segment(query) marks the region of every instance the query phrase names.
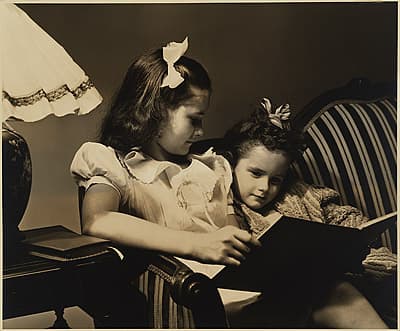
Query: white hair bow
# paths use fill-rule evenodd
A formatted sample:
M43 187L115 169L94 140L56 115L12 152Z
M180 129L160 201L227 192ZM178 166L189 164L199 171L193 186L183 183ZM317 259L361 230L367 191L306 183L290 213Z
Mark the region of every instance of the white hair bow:
M167 76L165 76L162 82L161 87L165 87L167 86L171 88L175 88L185 80L180 74L174 67L175 62L185 53L188 47L188 36L181 43L175 42L171 42L166 45L163 49L163 58L166 62L168 67Z
M290 124L289 120L290 116L290 108L289 104L285 104L280 106L274 111L272 111L271 103L269 99L267 98L263 98L261 102L262 107L265 109L272 124L282 129L288 129L290 128Z

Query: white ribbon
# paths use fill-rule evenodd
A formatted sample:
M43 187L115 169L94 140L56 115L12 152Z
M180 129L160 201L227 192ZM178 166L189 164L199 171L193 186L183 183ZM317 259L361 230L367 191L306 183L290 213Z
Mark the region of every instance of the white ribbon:
M165 87L167 86L171 88L175 88L185 80L180 74L174 67L175 62L185 53L188 47L188 36L180 43L176 42L171 42L166 45L168 46L163 47L163 58L166 62L168 67L167 76L165 76L162 82L161 87Z
M270 100L266 98L263 98L261 104L268 114L270 120L272 124L282 129L288 126L289 124L290 112L290 108L289 104L286 104L279 106L273 113Z

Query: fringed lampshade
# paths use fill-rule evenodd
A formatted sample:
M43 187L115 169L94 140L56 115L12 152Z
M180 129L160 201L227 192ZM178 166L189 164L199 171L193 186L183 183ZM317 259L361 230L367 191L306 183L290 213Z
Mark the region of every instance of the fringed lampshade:
M31 161L28 147L23 137L10 127L8 119L21 120L27 122L32 122L40 120L51 114L58 116L63 116L67 114L87 114L101 103L102 98L86 74L73 60L64 49L23 11L15 5L0 3L0 85L2 93L0 106L2 117L2 149L3 161L2 165L3 227L3 238L5 262L16 259L21 248L19 244L21 237L18 226L22 218L29 199L32 178Z

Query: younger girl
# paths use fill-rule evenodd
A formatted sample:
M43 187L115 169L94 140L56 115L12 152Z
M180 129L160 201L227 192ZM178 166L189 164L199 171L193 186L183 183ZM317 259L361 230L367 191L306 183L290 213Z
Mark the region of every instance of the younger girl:
M281 215L321 222L354 227L365 221L360 211L352 207L338 205L338 194L332 189L314 186L288 178L288 170L292 161L304 151L304 140L301 134L290 127L290 111L288 105L282 105L273 112L269 99L263 99L261 105L248 119L241 122L228 131L225 137L228 148L227 157L230 161L233 169L233 190L236 213L241 216L239 224L256 234L268 227ZM286 327L289 323L290 309L288 303L296 296L305 296L311 293L318 294L295 303L310 308L309 313L314 323L319 327L338 328L386 328L386 326L374 309L359 291L348 282L337 280L337 276L328 273L322 274L325 279L304 280L300 290L289 283L280 284L288 289L287 296L277 287L276 301L269 299L270 304L275 310L274 317L280 315L286 321L277 321L275 327ZM382 265L394 271L396 267L396 258L390 253L382 248L380 254L386 254L387 259ZM265 310L267 305L258 303L243 310L256 315ZM297 278L300 270L296 270L293 276ZM293 305L291 309L298 309ZM306 308L303 313L308 313Z
M227 215L227 192L231 184L231 173L229 165L223 157L215 155L211 150L202 155L188 155L190 146L203 133L202 121L209 107L211 88L209 76L201 64L183 55L189 45L186 38L182 43L171 43L164 47L139 57L130 67L113 104L103 123L100 142L83 144L72 161L71 172L78 185L86 189L82 210L83 232L95 236L109 239L116 243L191 258L199 261L235 265L239 265L244 255L252 246L260 244L248 232L229 225L230 221Z

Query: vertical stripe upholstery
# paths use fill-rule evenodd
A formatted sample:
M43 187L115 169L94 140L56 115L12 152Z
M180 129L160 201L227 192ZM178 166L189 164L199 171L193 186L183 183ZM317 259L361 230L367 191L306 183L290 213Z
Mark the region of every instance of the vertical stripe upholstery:
M384 100L371 102L352 101L330 104L320 111L318 115L306 125L305 130L309 145L302 158L295 163L292 168L296 175L308 182L331 187L341 193L342 203L352 205L360 209L364 215L372 219L397 210L396 183L397 168L396 153L396 101L386 98ZM387 232L382 235L382 243L393 250L396 236L395 230L391 233Z
M149 327L158 329L167 328L172 329L195 328L192 312L187 308L181 305L176 304L172 298L170 292L170 285L168 277L163 277L162 272L156 272L156 267L152 266L152 268L147 270L139 276L137 283L138 289L146 296L148 313Z

